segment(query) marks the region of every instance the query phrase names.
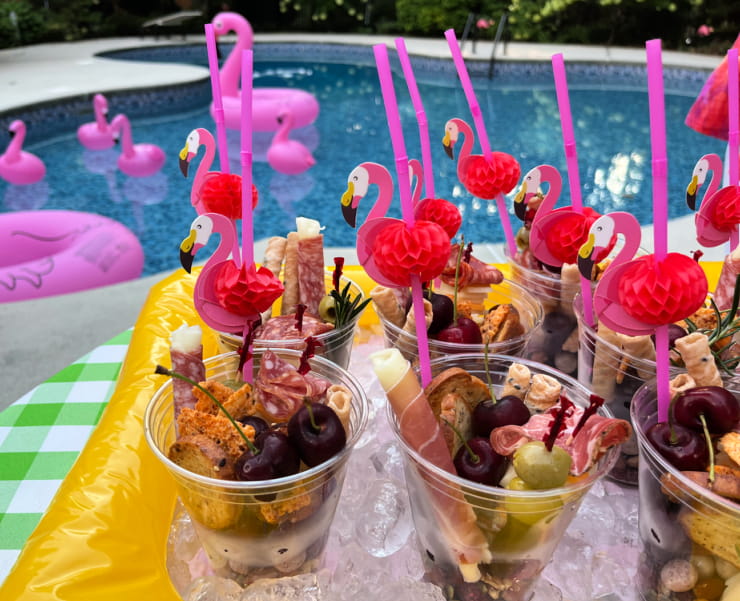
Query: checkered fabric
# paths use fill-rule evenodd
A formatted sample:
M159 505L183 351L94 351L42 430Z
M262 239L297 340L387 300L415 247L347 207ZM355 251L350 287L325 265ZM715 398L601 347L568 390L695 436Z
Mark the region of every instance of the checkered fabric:
M38 523L95 427L114 389L119 371L130 341L132 330L128 330L98 347L32 390L0 413L0 584L5 579L26 541Z

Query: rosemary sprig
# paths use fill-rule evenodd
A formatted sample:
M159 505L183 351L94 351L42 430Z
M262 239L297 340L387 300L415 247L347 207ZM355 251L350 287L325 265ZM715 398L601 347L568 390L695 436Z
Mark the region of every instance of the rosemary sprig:
M333 290L329 293L334 300L335 324L335 328L339 328L344 325L353 321L364 309L371 300L370 298L362 300L361 294L352 297L349 290L352 282L348 282L340 292Z

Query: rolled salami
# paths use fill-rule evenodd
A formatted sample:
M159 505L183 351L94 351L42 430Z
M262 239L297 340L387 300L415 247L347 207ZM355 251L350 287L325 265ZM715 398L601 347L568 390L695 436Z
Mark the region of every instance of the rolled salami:
M456 472L442 432L417 378L408 362L395 347L375 352L370 357L374 371L398 420L400 431L406 443L430 463L452 474ZM482 561L491 561L491 556L485 537L477 525L475 514L461 492L450 481L443 492L438 485L428 487L440 528L444 534L458 562L462 577L467 581L476 581L481 578L476 564Z
M731 308L737 276L740 275L740 246L737 246L730 254L725 257L713 298L720 311L728 310Z
M321 227L318 221L300 217L296 219L298 238L298 266L299 302L305 305L308 313L318 315L319 303L326 294L324 278L324 259L323 236L320 232Z
M179 328L173 331L170 338L170 355L173 370L199 383L205 380L205 366L203 362L202 331L199 325L189 326L184 324ZM172 378L173 392L173 401L176 420L182 409L186 407L194 408L197 400L189 383L178 378Z

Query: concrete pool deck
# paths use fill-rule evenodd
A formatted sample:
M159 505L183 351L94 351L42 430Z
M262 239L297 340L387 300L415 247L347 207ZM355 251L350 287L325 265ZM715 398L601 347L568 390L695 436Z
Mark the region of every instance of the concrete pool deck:
M73 361L134 324L151 286L166 274L161 274L126 283L79 293L22 302L0 304L0 365L0 410ZM95 56L101 52L126 48L183 44L181 37L155 40L151 37L117 38L32 46L0 50L0 114L24 106L86 94L192 81L208 77L208 70L198 66L115 60ZM645 49L562 45L509 43L497 49L496 60L549 61L554 53L562 51L565 61L645 64ZM383 42L393 49L395 36L373 36L282 34L257 34L255 42L310 42L370 45ZM663 65L710 70L718 65L722 57L675 52L664 52ZM449 58L449 49L444 38L434 39L405 38L409 54ZM685 250L686 234L693 230L693 215L670 223L668 250ZM492 42L477 41L473 55L470 42L463 47L467 60L490 60ZM492 245L484 251L479 247L480 257L490 261L503 259L499 247ZM721 247L704 253L705 260L721 260L726 252ZM327 249L328 258L338 253L349 258L354 254L354 249ZM185 43L204 43L204 36L190 36ZM645 228L643 240L652 241L651 228ZM262 257L260 246L255 249L255 257Z

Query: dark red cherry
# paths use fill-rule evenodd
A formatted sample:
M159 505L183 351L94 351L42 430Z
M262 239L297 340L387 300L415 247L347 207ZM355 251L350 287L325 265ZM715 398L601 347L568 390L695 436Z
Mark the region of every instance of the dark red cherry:
M454 462L458 475L472 481L493 486L497 485L506 471L508 463L508 459L493 450L487 437L476 437L467 441L467 448L464 444L455 455ZM474 453L475 457L471 455L470 450Z
M729 390L718 386L702 386L684 391L673 401L672 408L675 421L693 430L704 431L699 415L704 415L708 430L713 434L723 434L732 430L740 421L740 402Z
M705 470L709 462L709 453L706 441L702 434L676 423L671 425L667 422L659 422L650 427L645 434L656 451L662 455L667 461L677 469L683 471L698 471Z
M454 316L454 304L451 298L445 295L427 291L424 296L430 301L432 308L432 321L428 329L429 335L434 335L451 324Z
M685 337L688 333L684 328L677 324L673 323L668 325L668 336L669 348L675 348L675 341L679 338ZM654 345L655 343L655 336L653 333L651 336Z
M467 317L459 316L455 322L438 332L435 338L440 341L451 343L466 344L478 344L482 343L482 337L480 328L474 321Z
M285 435L276 431L268 430L257 436L254 441L254 445L257 449L257 454L251 450L245 451L237 460L235 464L236 479L244 481L267 480L291 475L299 472L300 460L298 454Z
M341 421L333 410L329 407L320 403L311 403L300 408L291 418L288 423L288 435L304 463L310 467L318 465L331 458L344 448L346 441L346 434Z
M270 428L268 423L263 419L255 415L247 415L242 417L237 420L239 422L243 425L249 425L253 427L255 431L255 438L260 434Z
M529 410L522 400L512 395L507 395L495 402L491 400L485 400L477 404L472 413L472 424L474 435L481 437L489 437L492 430L498 427L506 425L524 425L529 421L530 415Z

